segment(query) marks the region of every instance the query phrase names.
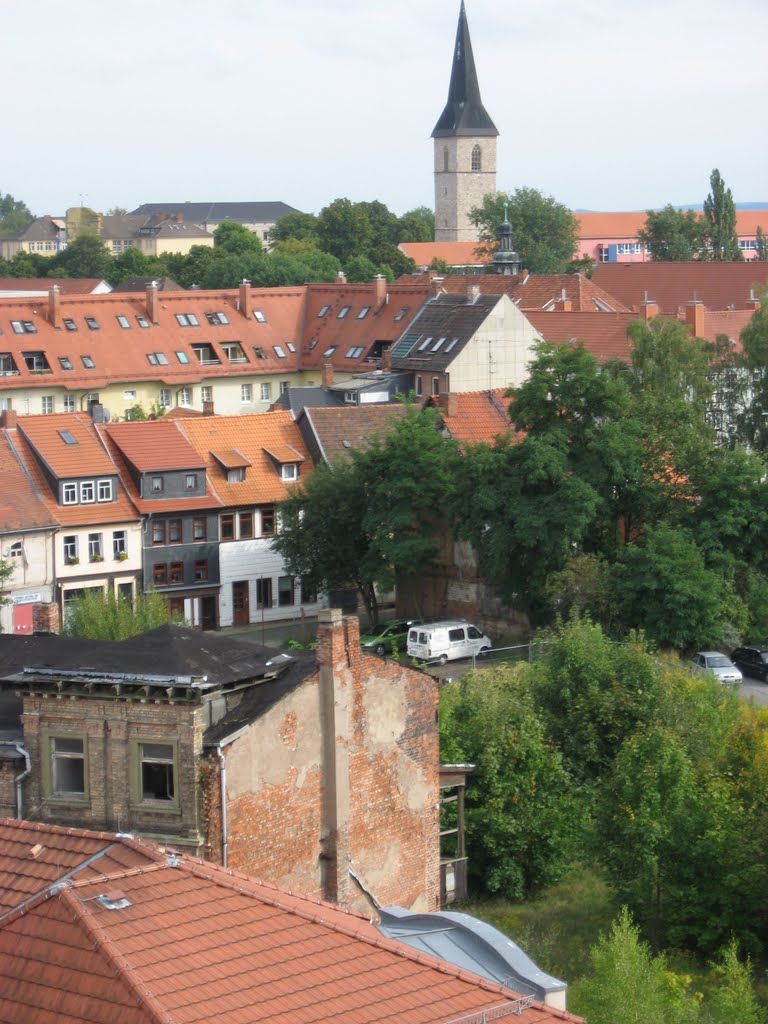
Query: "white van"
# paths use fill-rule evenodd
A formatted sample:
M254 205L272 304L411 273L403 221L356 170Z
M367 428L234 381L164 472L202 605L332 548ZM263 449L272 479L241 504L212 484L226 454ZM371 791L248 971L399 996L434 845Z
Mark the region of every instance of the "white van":
M444 665L447 661L476 656L481 656L490 652L492 646L489 637L481 632L473 625L463 620L447 620L428 624L416 625L410 628L408 633L407 648L408 655L426 662L438 662Z

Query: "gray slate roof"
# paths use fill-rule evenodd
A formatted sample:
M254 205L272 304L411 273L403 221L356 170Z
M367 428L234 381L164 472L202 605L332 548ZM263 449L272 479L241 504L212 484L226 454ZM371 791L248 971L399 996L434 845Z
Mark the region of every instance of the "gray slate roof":
M197 224L220 222L225 220L252 223L272 223L289 213L299 211L281 201L267 202L183 202L145 203L132 212L136 214L148 214L165 213L171 215L181 212L185 219Z
M463 294L442 294L427 303L393 347L391 360L392 370L432 370L444 372L478 330L501 299L499 295L480 295L472 302Z
M462 0L457 31L448 99L445 107L432 133L432 137L475 136L498 136L499 132L482 104L464 4Z

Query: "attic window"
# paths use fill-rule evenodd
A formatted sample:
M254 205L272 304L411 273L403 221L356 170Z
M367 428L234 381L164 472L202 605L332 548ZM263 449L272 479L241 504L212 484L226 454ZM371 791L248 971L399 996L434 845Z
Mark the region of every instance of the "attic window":
M332 355L335 351L336 350L336 346L330 346L328 349L323 352L323 357L328 357Z
M267 358L267 356L263 349L259 346L254 346L254 352L257 359L262 359L262 360Z
M309 350L313 350L316 346L318 342L318 338L315 337L310 341L309 346Z
M199 322L196 316L192 313L176 313L175 317L179 325L183 327L194 326L199 326Z
M346 354L346 358L358 358L362 354L364 350L364 346L352 346Z
M394 321L397 322L401 321L404 318L408 311L408 307L402 307L394 318Z
M145 316L137 314L136 317L137 322L140 328L148 329L150 325L149 322Z
M263 324L267 322L266 318L264 314L261 310L254 309L253 314L255 320L259 323Z
M348 305L341 308L338 313L337 316L338 319L342 319L346 317L350 309L350 305Z
M30 321L26 321L12 320L11 323L12 329L15 334L37 333L37 327Z
M445 349L445 352L449 352L454 348L457 343L459 339L454 337L448 344Z
M128 908L132 905L130 900L119 890L115 890L105 894L99 895L98 900L101 905L106 909L111 910L120 910Z
M168 360L166 356L162 351L155 353L158 364L163 365L168 365Z
M86 316L85 321L87 325L90 329L95 331L100 329L100 326L96 318L90 316Z
M362 320L367 315L370 310L371 306L364 306L361 310L357 317L358 320Z
M296 351L295 345L291 342L290 341L286 343L286 346L289 352L293 353L297 352Z
M276 345L274 347L274 351L278 358L282 359L286 358L285 352L282 346Z
M296 481L299 475L298 464L294 463L286 463L281 466L281 479L286 482Z
M176 356L180 364L185 364L185 365L189 363L189 359L187 355L184 351L176 351Z
M151 365L158 365L157 353L147 353L147 359Z
M435 344L432 349L433 352L437 352L442 347L446 340L446 336L439 338Z
M246 467L239 467L229 468L227 471L227 482L230 483L244 482L246 478Z
M95 363L93 359L90 355L82 355L81 358L84 367L88 369L95 368Z
M63 441L68 445L76 445L79 443L69 430L60 430L59 434Z
M72 332L77 331L77 327L75 321L70 318L64 317L63 322L66 329L67 330Z
M226 325L230 323L225 313L221 311L206 313L206 317L211 325Z
M41 371L50 370L46 357L43 352L23 352L22 354L26 367L31 371Z
M117 315L116 318L120 327L124 329L131 329L131 324L127 317L123 315Z
M421 352L427 348L433 340L433 336L427 336L421 343L418 347L417 351Z
M73 369L71 361L68 357L60 356L59 361L60 365L63 370L71 370Z
M329 309L329 305L325 304L320 310L318 314L318 318L320 318L324 317L327 313Z

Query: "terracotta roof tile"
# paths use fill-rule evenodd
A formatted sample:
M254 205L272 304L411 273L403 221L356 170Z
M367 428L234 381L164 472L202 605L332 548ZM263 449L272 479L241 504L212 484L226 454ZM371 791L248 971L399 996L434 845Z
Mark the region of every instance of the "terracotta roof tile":
M15 531L56 526L56 520L47 508L42 496L29 476L24 470L20 459L10 444L7 436L4 432L0 438L0 531Z
M758 296L768 283L768 263L754 262L729 263L654 263L598 264L593 275L594 282L622 301L628 308L638 310L646 299L657 303L661 312L675 315L690 302L698 298L709 310L746 309L752 292Z
M38 896L0 921L0 987L4 994L3 1016L9 1023L78 1024L105 1019L112 1024L142 1024L146 1021L187 1024L215 1019L223 1023L346 1021L355 1024L396 1021L411 1024L438 1024L513 1002L517 994L383 937L367 919L260 883L224 869L182 857L172 865L156 848L128 841L131 855L146 852L145 863L89 879L74 878L70 886ZM513 1017L522 1024L577 1020L570 1015L534 1003ZM124 909L108 910L96 897L118 888L130 902ZM25 844L30 828L23 823L6 822L0 836ZM39 826L32 837L45 840L47 826ZM24 862L14 864L12 852L7 861L23 876ZM97 848L105 838L83 833ZM85 851L70 851L71 860Z
M580 237L584 239L590 238L599 239L622 239L633 240L637 238L638 231L645 227L647 217L645 211L633 212L586 212L576 214L580 227ZM736 230L739 235L755 235L757 226L768 224L768 210L736 210Z
M478 286L482 294L508 294L521 310L543 309L565 297L571 303L573 311L596 312L615 312L628 311L628 307L597 285L583 274L544 275L525 274L517 277L505 275L489 275L475 276L457 275L445 276L440 287L448 293L466 293L468 286Z
M272 503L287 498L296 484L282 479L278 467L280 463L295 462L300 464L299 479L306 479L313 467L304 441L291 414L285 410L266 413L238 416L205 417L177 421L186 438L206 466L209 483L222 504L231 507L254 504ZM219 456L223 453L235 451L239 454L238 466L245 465L245 481L228 483L226 471Z
M392 427L393 423L405 415L406 409L401 403L394 404L306 408L300 416L316 439L323 457L328 463L339 457L348 458L350 450L365 448L372 437L380 436Z
M587 349L602 363L616 358L628 363L630 356L630 344L627 334L628 325L639 317L633 313L621 313L547 312L528 310L525 315L545 340L555 344L563 344L572 341L581 341Z
M481 443L492 444L497 437L512 436L513 430L508 411L510 400L506 395L506 389L495 389L491 391L468 392L436 396L431 399L432 404L439 410L441 418L452 438L463 445Z
M106 428L106 432L119 447L124 457L140 472L199 469L204 468L205 463L178 427L177 422L167 422L163 419L155 421L132 422L109 424Z
M489 256L485 255L478 256L477 251L480 243L474 242L403 242L399 247L409 258L413 259L417 267L429 267L435 259L441 260L450 266L481 266L490 262Z

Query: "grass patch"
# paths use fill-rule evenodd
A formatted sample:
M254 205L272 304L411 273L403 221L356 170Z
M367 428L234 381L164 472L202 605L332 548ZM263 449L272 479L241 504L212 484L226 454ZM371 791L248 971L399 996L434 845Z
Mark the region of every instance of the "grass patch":
M492 925L508 936L544 970L569 984L590 973L589 951L602 932L607 932L618 911L604 878L594 868L576 865L558 885L543 892L533 900L518 904L496 899L479 902L467 901L459 909Z

